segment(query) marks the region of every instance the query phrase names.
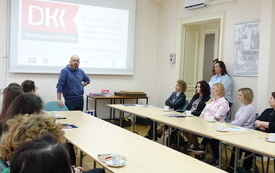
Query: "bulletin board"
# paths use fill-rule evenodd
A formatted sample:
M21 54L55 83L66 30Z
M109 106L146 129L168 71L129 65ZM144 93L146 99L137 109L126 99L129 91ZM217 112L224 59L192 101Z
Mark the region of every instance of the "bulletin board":
M235 25L235 43L234 70L234 76L258 76L258 71L259 53L260 35L259 31L260 21L252 21L254 22L239 23Z

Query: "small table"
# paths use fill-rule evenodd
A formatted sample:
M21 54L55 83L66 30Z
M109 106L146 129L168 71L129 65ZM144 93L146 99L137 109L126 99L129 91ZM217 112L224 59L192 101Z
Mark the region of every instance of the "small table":
M92 96L86 95L86 110L88 110L89 100L89 99L93 99L95 100L94 105L94 114L97 115L97 100L102 99L108 99L110 100L110 104L115 104L117 99L118 99L120 104L124 104L126 98L127 99L136 99L136 104L137 104L139 99L144 99L146 100L146 104L148 104L148 98L150 97L144 96L118 96L114 95L108 96ZM113 114L112 108L110 108L110 119L112 119L112 112Z

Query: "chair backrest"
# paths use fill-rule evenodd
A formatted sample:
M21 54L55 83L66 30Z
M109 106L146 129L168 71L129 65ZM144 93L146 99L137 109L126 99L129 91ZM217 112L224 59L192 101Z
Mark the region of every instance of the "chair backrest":
M183 107L183 111L185 111L189 103L190 102L186 100Z
M225 120L225 122L230 122L231 118L231 111L230 109L227 113Z
M0 159L0 171L3 172L7 167L8 169L8 167L7 163L3 160L2 159L1 157Z
M44 106L44 110L47 111L68 111L68 109L65 105L62 107L58 107L58 105L57 101L49 101L51 102L47 102Z
M258 116L260 116L257 112L255 116L255 121L260 117ZM254 123L252 127L249 129L256 129L256 127L255 123ZM274 166L275 166L275 165L274 164Z

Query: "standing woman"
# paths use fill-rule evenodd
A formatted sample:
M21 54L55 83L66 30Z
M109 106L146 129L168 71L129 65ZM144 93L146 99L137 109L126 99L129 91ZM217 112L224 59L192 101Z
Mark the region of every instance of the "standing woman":
M186 82L180 79L179 81L178 79L176 86L175 85L175 90L165 102L165 105L170 107L168 108L171 110L178 111L182 111L183 108L186 100L186 97L184 93L185 92L187 87ZM152 139L153 139L153 121L151 121L151 126L145 137L145 138ZM155 136L160 138L162 135L162 129L163 128L159 129L157 133L155 133ZM157 129L157 125L155 125L155 132Z
M210 87L212 88L214 83L219 83L223 84L223 85L225 89L225 97L228 102L229 102L229 106L231 106L233 102L232 95L232 81L230 77L227 72L226 67L223 61L217 61L214 66L215 73L216 74L212 76L209 82Z
M232 121L231 124L239 126L248 128L252 128L254 124L256 116L256 112L254 107L252 104L254 96L253 91L249 88L242 88L238 90L238 94L237 96L238 100L242 103L241 107L240 107L235 115L235 120ZM235 154L236 153L232 152L230 162L228 168L225 170L228 172L234 172L234 168ZM241 150L239 155L241 158L243 150ZM232 151L235 151L235 148L233 148ZM245 157L247 156L246 154Z

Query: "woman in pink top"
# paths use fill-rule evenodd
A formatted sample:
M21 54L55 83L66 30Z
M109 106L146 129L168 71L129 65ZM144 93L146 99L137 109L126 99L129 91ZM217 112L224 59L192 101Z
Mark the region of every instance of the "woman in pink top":
M218 121L224 121L229 110L229 104L227 100L225 98L225 90L223 84L219 83L215 83L217 84L214 84L212 90L211 90L213 97L208 102L206 106L200 115L201 118L203 118L207 119L207 117L212 116L214 116L214 119Z
M212 97L206 105L200 116L201 118L205 118L205 119L210 116L213 116L215 120L220 121L224 121L229 110L229 103L225 98L225 89L222 83L215 83L212 88L211 90L213 98ZM213 153L213 160L209 163L214 166L218 166L219 154L219 148L218 150L219 145L219 141L214 139L203 138L200 147L201 150L205 150L205 146L209 143Z

